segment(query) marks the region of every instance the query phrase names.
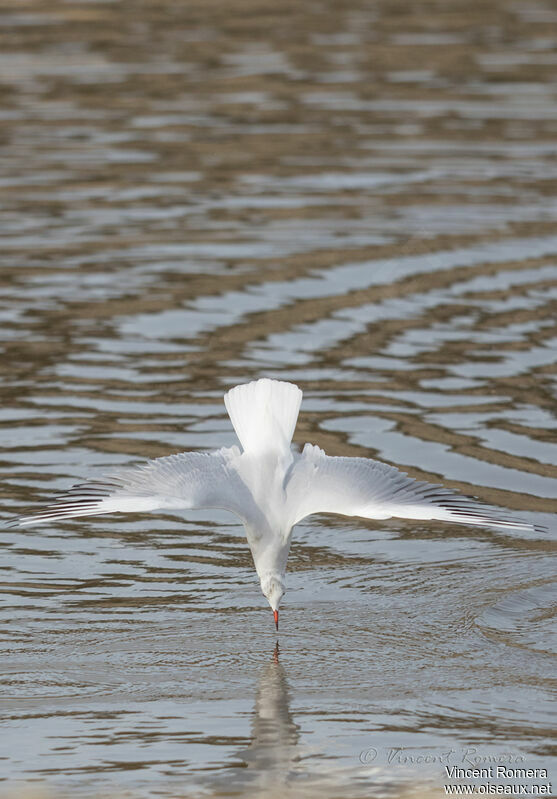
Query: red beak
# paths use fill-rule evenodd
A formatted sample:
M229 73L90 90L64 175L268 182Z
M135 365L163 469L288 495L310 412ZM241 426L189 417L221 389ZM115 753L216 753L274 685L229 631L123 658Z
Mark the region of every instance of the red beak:
M274 610L273 612L275 623L276 629L278 632L278 623L279 615L278 610Z

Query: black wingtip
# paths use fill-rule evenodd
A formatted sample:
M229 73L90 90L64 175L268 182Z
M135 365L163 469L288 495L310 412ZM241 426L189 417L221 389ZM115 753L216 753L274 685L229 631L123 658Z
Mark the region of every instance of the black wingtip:
M536 524L534 524L533 527L534 532L539 533L537 534L545 535L549 534L549 528L544 525Z

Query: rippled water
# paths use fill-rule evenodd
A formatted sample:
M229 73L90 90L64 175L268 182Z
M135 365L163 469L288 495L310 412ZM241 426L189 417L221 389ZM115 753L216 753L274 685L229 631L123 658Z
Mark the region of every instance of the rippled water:
M37 784L56 795L188 796L192 795L401 796L442 794L446 764L496 763L554 768L555 572L551 558L557 493L556 393L557 297L555 9L541 2L368 3L363 1L272 4L266 0L42 3L30 0L6 7L0 16L1 250L0 303L3 393L0 415L5 520L81 478L147 457L234 443L221 394L235 383L266 375L298 382L306 393L295 442L314 441L332 454L377 456L421 478L444 482L549 527L550 535L493 532L438 523L315 517L299 525L291 554L278 651L271 614L259 590L241 528L225 513L108 517L0 533L2 548L2 709L0 796L20 796Z

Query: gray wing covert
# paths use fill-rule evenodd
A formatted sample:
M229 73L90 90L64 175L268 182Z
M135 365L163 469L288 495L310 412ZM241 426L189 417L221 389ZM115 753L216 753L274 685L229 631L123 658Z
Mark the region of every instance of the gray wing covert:
M130 512L214 508L221 508L234 512L242 521L249 517L255 510L252 496L233 466L235 458L239 456L239 451L236 447L208 453L181 453L148 461L141 465L116 470L98 479L75 485L49 505L32 515L21 517L14 522L18 526L28 526L40 523L89 515L98 515L116 512Z
M499 528L514 528L543 531L543 528L529 524L444 487L413 479L394 467L371 459L328 456L316 446L307 444L292 466L285 489L293 525L312 513L330 513L374 519L397 517L413 519L435 519L471 525Z

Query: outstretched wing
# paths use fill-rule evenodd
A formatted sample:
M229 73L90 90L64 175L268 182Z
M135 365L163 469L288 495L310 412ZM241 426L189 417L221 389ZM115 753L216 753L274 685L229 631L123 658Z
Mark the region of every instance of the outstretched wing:
M221 508L231 511L244 520L256 511L252 496L232 465L240 451L234 447L210 453L183 453L151 460L140 466L122 468L96 480L75 485L53 503L33 515L20 517L13 522L17 526L25 526L88 515L98 515L116 512L135 512L159 510Z
M414 480L396 468L371 459L328 456L316 446L307 443L292 467L285 487L288 505L293 525L312 513L331 513L375 519L386 519L392 517L444 520L469 525L542 531L543 528L528 524L483 505L469 497L460 495L441 486Z

